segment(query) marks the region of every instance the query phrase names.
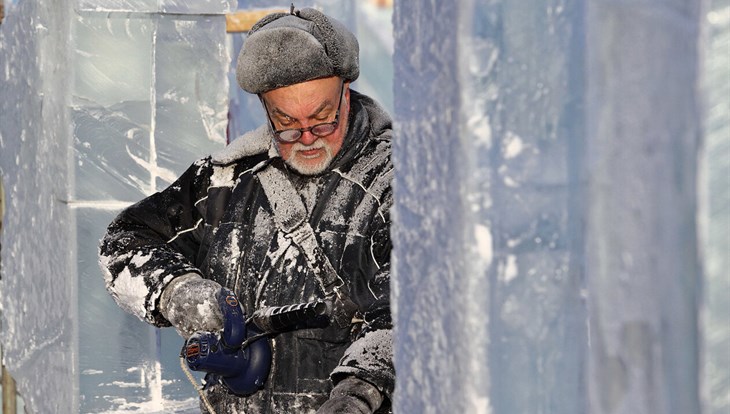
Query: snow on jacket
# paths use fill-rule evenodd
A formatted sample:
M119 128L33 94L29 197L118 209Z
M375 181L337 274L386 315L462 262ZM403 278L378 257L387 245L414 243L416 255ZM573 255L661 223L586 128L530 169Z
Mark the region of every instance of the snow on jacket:
M278 335L271 340L274 353L271 372L264 389L246 398L235 397L219 385L206 387L208 398L219 413L313 412L326 400L334 382L351 374L375 384L388 399L379 412L387 412L394 387L389 290L390 256L389 211L392 204L391 121L388 115L367 96L351 91L351 108L348 129L342 148L327 171L317 176L301 176L288 169L273 147L270 130L263 126L241 137L220 152L196 162L171 186L125 209L110 225L100 245L100 262L105 275L107 289L123 309L157 326L170 326L158 309L160 295L171 280L187 273L197 273L234 290L248 315L262 307L301 303L323 298L324 293L301 251L277 228L258 176L266 168L284 169L306 205L310 223L325 254L345 284L347 293L364 321L345 328L307 329Z

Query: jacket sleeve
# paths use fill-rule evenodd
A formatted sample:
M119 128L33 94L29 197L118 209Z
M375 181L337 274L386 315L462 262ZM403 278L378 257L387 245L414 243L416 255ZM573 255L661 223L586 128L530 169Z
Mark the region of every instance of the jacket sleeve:
M348 376L355 376L373 384L389 399L391 399L395 384L395 371L393 363L392 324L390 305L390 255L392 248L390 237L390 208L392 204L392 192L389 188L380 204L377 215L373 220L371 236L372 251L370 252L379 264L379 269L374 274L369 282L369 289L375 300L370 303L363 316L364 321L363 328L357 338L347 349L331 376L335 384Z
M210 163L208 158L195 163L174 183L166 189L150 196L122 211L108 227L107 232L101 241L99 249L99 262L105 277L106 288L122 309L156 326L170 326L158 310L158 302L163 289L173 279L184 274L201 272L193 265L199 247L203 221L204 198L210 181Z

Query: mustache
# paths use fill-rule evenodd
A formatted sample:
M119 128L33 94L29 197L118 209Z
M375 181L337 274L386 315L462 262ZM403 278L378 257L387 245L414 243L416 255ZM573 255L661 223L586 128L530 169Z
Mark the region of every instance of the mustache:
M298 141L294 143L292 147L291 146L292 151L303 151L317 149L324 148L325 146L321 139L318 139L315 141L310 145L305 145Z

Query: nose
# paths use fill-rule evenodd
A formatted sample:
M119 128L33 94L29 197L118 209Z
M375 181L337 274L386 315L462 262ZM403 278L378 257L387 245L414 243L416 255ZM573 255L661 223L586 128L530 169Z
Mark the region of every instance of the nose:
M311 131L304 131L306 132L302 132L302 136L300 137L299 142L304 145L308 146L314 143L318 138L318 137L314 135Z

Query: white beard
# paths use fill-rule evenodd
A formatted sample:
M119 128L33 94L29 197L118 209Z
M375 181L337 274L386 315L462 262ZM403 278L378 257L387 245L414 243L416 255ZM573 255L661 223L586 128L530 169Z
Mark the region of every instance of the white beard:
M324 141L325 140L319 139L307 147L299 142L294 143L291 149L289 159L285 162L296 171L303 175L315 175L323 172L328 168L333 158L333 152L331 146ZM303 151L315 149L319 149L324 148L324 156L318 156L316 161L313 159L307 159L298 151Z

